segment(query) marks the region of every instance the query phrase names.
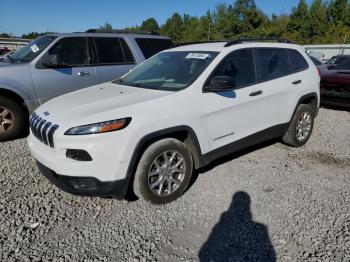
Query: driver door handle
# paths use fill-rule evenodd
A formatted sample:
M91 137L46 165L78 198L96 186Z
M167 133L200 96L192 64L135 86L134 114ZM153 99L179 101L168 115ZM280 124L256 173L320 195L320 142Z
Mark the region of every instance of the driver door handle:
M81 77L85 77L89 76L89 72L83 71L79 72L76 74Z

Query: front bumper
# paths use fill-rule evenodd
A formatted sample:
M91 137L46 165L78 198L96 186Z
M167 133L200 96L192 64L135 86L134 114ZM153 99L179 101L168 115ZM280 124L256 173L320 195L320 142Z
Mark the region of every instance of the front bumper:
M83 196L99 196L101 197L112 196L118 199L123 199L125 196L128 189L129 183L129 179L127 178L122 180L103 182L93 177L78 177L66 176L57 174L52 170L40 163L41 162L36 161L38 168L43 175L52 183L62 190L72 194Z

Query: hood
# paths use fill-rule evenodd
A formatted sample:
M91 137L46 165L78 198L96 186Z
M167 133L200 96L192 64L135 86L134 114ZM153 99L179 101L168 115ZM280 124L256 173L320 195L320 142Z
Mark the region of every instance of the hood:
M44 116L45 119L59 125L81 125L105 121L126 117L130 117L128 109L131 106L147 101L174 93L173 92L148 89L126 86L110 83L104 83L99 85L94 86L70 93L56 98L39 107L36 111L40 116Z

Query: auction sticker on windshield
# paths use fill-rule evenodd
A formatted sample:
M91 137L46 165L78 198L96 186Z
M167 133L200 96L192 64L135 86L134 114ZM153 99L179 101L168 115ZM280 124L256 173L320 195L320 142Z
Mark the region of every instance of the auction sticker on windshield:
M190 53L184 58L189 59L205 59L211 56L209 55L211 54L199 53Z
M33 53L35 53L39 51L39 49L37 45L35 44L31 46L31 49Z

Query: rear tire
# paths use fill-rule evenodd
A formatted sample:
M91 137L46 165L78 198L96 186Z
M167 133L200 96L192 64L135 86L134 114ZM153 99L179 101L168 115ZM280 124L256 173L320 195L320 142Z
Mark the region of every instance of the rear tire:
M187 188L190 181L193 169L193 163L191 155L184 143L176 139L171 138L167 138L158 141L149 146L142 155L137 168L133 184L133 189L136 196L154 204L165 204L173 201L181 196Z
M313 130L315 111L312 106L313 105L307 104L300 104L297 109L294 115L291 123L287 132L282 138L283 143L289 146L296 147L300 147L307 143L310 137Z
M27 115L23 107L12 100L6 97L0 96L0 142L6 141L17 138L22 134L26 126L26 120L27 122L26 115Z

